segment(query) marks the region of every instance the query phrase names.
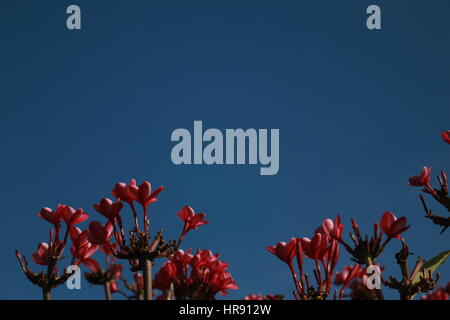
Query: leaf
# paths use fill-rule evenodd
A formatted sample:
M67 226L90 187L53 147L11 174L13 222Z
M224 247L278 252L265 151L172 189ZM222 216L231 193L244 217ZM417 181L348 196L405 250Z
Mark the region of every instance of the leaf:
M441 253L429 260L424 263L421 270L417 273L413 280L413 283L416 283L420 281L420 277L425 273L426 276L430 270L434 273L439 267L439 266L445 262L450 255L450 250Z

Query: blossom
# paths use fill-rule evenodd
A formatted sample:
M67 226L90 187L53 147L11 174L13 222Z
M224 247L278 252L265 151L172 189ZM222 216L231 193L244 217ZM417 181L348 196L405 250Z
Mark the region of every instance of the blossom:
M48 265L49 252L49 246L46 242L42 242L38 244L37 250L36 252L32 254L32 258L35 263L40 265L44 265L44 266Z
M117 183L112 191L112 195L118 199L119 199L126 202L130 205L132 205L132 201L136 200L135 194L131 192L131 188L135 188L136 186L136 181L135 179L131 179L130 184L128 185L124 183Z
M338 214L335 220L329 219L329 218L324 220L322 224L316 231L316 233L320 233L325 234L329 236L334 239L339 240L341 239L344 226L341 222L341 218Z
M168 261L161 267L159 271L155 276L153 284L154 287L161 290L166 290L170 288L170 285L175 279L176 281L177 269L176 265L172 262Z
M382 217L380 224L382 231L390 238L394 238L401 239L400 234L406 231L409 227L408 225L407 227L407 221L406 217L402 217L398 219L396 217L393 213L389 212L385 212Z
M84 264L90 271L94 273L98 273L101 272L101 268L99 264L95 259L91 258L86 258L82 260L82 264Z
M291 266L292 264L293 259L296 255L297 244L297 240L296 238L292 238L288 243L284 242L280 242L275 246L270 246L266 248L268 251L276 256L282 261Z
M323 261L328 253L328 246L329 238L326 234L322 234L318 232L314 235L312 239L305 237L300 239L301 246L305 255L311 259Z
M100 222L96 221L92 221L89 225L88 239L92 244L101 245L108 243L110 238L113 233L113 225L110 221L104 227Z
M194 209L188 206L184 206L181 211L180 210L177 214L181 220L183 220L185 224L184 223L183 233L182 231L183 236L188 232L193 229L198 229L199 226L203 225L208 223L210 221L204 220L205 215L206 214L202 213L195 214Z
M75 211L73 208L67 205L63 205L61 211L62 209L62 216L65 222L69 228L86 220L89 218L89 215L85 213L84 212L81 208Z
M98 212L104 216L110 221L114 223L120 211L123 207L123 205L119 200L115 203L111 200L107 198L102 198L99 204L94 204L94 209Z
M39 217L55 225L59 224L63 218L63 214L64 206L59 204L54 212L51 208L45 207L41 209L41 210L38 214Z
M448 131L443 131L441 134L442 137L444 141L448 143L449 145L450 143L450 130L446 130Z
M191 254L191 250L186 251L178 250L170 259L170 261L164 264L155 276L154 287L165 292L170 288L170 284L174 285L176 299L200 299L205 300L214 299L216 294L226 295L229 290L233 290L238 288L234 280L228 270L228 263L219 260L219 254L214 254L209 250L197 250L195 255Z
M133 195L135 200L143 206L144 208L148 206L149 204L157 201L157 197L165 187L161 186L159 188L152 192L150 182L146 181L145 181L138 187L134 186L136 185L132 185L128 188Z
M366 273L365 272L365 268L364 268L359 265L358 264L359 270L355 270L356 266L347 266L349 265L345 266L342 272L336 272L334 278L334 284L337 285L341 285L345 283L345 282L353 271L352 278L359 278L363 277Z
M352 281L352 280L363 277L364 275L365 269L360 266L360 265L357 264L353 266L346 266L343 273L339 276L343 279L339 279L337 283L335 284L342 284L342 286L340 290L340 296L339 294L340 299L342 299L344 290L349 286Z
M424 186L428 187L430 183L430 175L432 171L432 167L427 168L427 167L424 166L422 169L421 173L419 175L415 175L409 178L409 185L413 186L417 186L419 187Z
M72 260L72 264L79 264L94 254L98 250L98 245L89 242L89 230L82 231L76 227L72 227L70 231L70 236L73 244L71 248Z

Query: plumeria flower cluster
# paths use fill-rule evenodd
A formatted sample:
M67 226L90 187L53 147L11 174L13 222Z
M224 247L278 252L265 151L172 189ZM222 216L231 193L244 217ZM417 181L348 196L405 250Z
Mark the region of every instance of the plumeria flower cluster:
M409 178L409 185L417 187L423 187L422 191L427 194L429 194L439 203L446 208L449 213L450 211L450 201L447 176L445 172L441 171L437 177L439 184L439 189L432 187L430 181L431 179L432 167L423 167L420 174L414 175ZM426 218L430 219L435 224L443 227L441 234L450 226L450 217L447 216L435 215L428 207L423 196L420 194L420 199L426 213ZM450 129L441 133L442 138L446 143L450 144Z
M358 264L364 264L368 267L374 265L374 261L383 251L386 245L393 239L401 239L400 235L408 229L406 218L397 219L393 213L385 212L382 217L381 222L374 225L374 234L371 238L367 236L363 237L356 222L352 219L352 227L355 234L349 233L353 242L353 246L346 243L342 238L344 227L338 214L335 220L325 219L312 238L293 238L287 243L281 242L266 249L287 264L291 272L295 286L294 295L296 299L307 300L325 300L329 296L333 282L334 271L338 261L340 252L340 244L352 255L352 259L358 263L345 273L345 279L340 275L343 286L340 291L339 298L343 298L343 290L350 284L352 280L361 276L362 269ZM303 269L303 263L304 257L312 259L315 266L313 273L317 286L313 286L308 275ZM299 277L295 270L293 261L296 256ZM383 299L382 292L377 292L378 299ZM383 242L383 232L387 237ZM336 291L334 298L339 297Z
M145 181L138 186L133 178L129 184L121 183L117 183L111 194L116 198L116 202L104 197L98 204L94 205L94 209L108 219L107 225L103 226L100 222L94 221L89 226L89 230L92 230L94 243L101 245L109 245L114 256L120 259L128 260L131 266L132 271L142 271L144 279L144 299L148 300L152 299L152 288L151 269L156 258L166 258L171 256L179 247L186 234L191 230L196 229L200 226L209 222L204 220L205 214L201 213L196 214L192 208L185 206L178 214L183 221L184 225L181 235L178 241L171 240L166 243L163 237L162 231L158 231L153 238L150 237L149 230L150 223L148 214L149 212L149 205L157 201L157 197L164 188L160 187L153 191L150 183ZM134 223L134 228L128 232L129 238L125 238L125 233L122 221L121 212L123 205L122 201L128 204L132 211ZM135 203L141 204L143 223L141 228L139 224L139 216L136 209ZM110 244L111 235L113 234L117 245L113 248Z
M340 250L339 243L332 235L336 235L341 232L339 225L335 225L332 220L327 219L316 231L312 238L292 238L288 243L280 242L275 246L266 247L268 251L278 257L279 259L287 264L291 272L295 286L294 295L296 299L307 300L325 300L330 293L332 282L333 274L339 258ZM304 270L303 262L305 257L314 261L315 268L313 269L313 273L317 286L313 286L309 275ZM295 257L298 270L298 275L294 267L294 259Z
M25 274L31 282L41 287L43 291L44 299L51 299L51 289L65 282L72 274L65 271L62 275L58 273L57 263L61 258L70 238L72 244L70 248L71 257L71 265L84 265L92 272L84 274L91 284L104 285L107 299L111 299L111 293L121 292L118 287L118 280L123 280L122 273L123 265L115 263L117 259L127 260L135 274L142 270L143 288L143 294L139 293L140 284L135 286L126 284L127 288L146 299L152 299L152 281L151 270L153 263L156 258L170 257L177 251L187 233L207 223L204 213L195 213L191 207L186 206L182 208L178 215L183 222L183 228L178 241L173 240L166 242L163 237L162 231L158 231L152 239L149 234L149 205L157 201L157 197L164 188L160 187L153 191L150 183L146 180L138 186L133 178L129 184L117 183L112 191L115 201L108 198L102 199L92 207L108 220L104 223L93 220L85 231L75 226L87 220L90 216L81 209L75 210L67 205L58 205L56 209L44 208L39 212L38 216L51 224L49 243L41 242L32 257L36 264L47 266L47 272L35 273L31 271L27 259L16 250L16 255ZM128 231L127 239L121 213L125 202L131 208L134 224L133 229ZM102 269L99 263L91 257L98 249L106 255L106 268ZM139 226L139 216L135 203L141 204L143 224ZM62 234L62 227L63 221L66 228Z
M190 249L186 251L178 250L160 269L155 276L154 283L154 287L162 291L161 299L198 300L213 300L219 292L222 296L227 295L228 291L238 289L236 284L228 270L228 263L219 260L219 254L214 254L209 250L198 250L194 255Z
M64 283L73 274L68 272L64 268L64 272L60 275L58 269L57 264L59 260L63 259L62 255L65 249L68 244L69 236L76 225L88 219L89 215L85 213L82 209L74 210L71 206L59 204L55 210L45 207L38 213L38 217L50 223L51 225L49 236L49 242L42 242L38 244L37 249L32 255L32 259L36 264L47 267L46 272L34 273L30 268L26 258L16 249L16 256L18 259L21 267L27 277L32 283L41 287L43 294L43 298L47 300L51 299L51 290ZM79 263L83 259L87 258L95 252L96 248L89 249L90 245L77 252L77 258L72 258ZM62 232L63 222L65 226L64 236Z

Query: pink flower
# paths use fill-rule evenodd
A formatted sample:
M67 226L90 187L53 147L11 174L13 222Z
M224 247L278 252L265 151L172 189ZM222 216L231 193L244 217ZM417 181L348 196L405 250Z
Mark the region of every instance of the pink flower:
M104 227L100 222L96 221L92 221L89 225L88 239L92 244L101 245L108 243L110 238L113 233L113 225L110 221Z
M407 221L406 217L402 217L398 219L397 219L393 213L389 212L385 212L382 217L380 224L381 227L383 232L390 238L394 238L401 239L400 234L406 231L409 227L408 225L407 227Z
M76 227L72 227L70 231L70 236L73 244L71 248L72 258L72 264L79 264L94 254L98 250L98 245L93 244L89 242L89 230L83 231Z
M136 188L136 180L132 178L129 185L128 185L124 183L117 183L112 191L112 195L118 199L127 202L130 206L134 200L136 200L135 194L131 192L131 188Z
M346 267L345 274L343 277L342 282L343 280L342 286L340 290L340 299L342 299L344 290L348 287L353 279L360 278L362 274L365 270L360 267L361 266L357 264L352 267Z
M64 205L58 205L55 211L47 207L42 208L41 210L38 214L39 217L55 225L59 224L63 218Z
M161 192L164 188L162 186L155 190L156 191L151 192L151 185L148 181L144 181L139 187L134 186L130 186L130 191L134 196L135 200L139 203L144 207L147 207L149 204L157 201L157 197Z
M268 251L276 256L282 261L289 265L290 266L292 266L292 263L293 259L296 255L297 244L297 240L296 238L292 238L288 243L284 242L280 242L275 246L270 246L266 248Z
M183 230L183 234L185 234L191 230L194 229L198 229L199 226L203 225L208 223L210 221L204 220L205 215L204 213L200 213L196 214L192 208L188 206L184 206L181 211L180 210L177 214L181 220L183 220L185 224Z
M86 258L82 260L81 263L85 265L90 271L94 273L101 272L101 268L99 264L95 259L90 258Z
M73 208L67 205L63 205L62 208L62 215L64 220L69 228L86 220L89 218L89 215L85 213L84 212L81 208L75 211Z
M187 251L178 250L170 259L170 261L164 264L156 275L154 284L156 288L166 291L173 284L175 291L175 297L178 299L195 299L208 300L213 299L217 293L224 295L230 290L238 288L235 282L228 271L228 264L219 260L219 254L214 254L209 250L198 250L194 257L191 253L190 249Z
M42 242L38 244L37 250L36 252L32 254L32 258L35 263L40 265L44 265L44 266L48 265L48 260L49 256L48 249L49 251L49 246L46 242Z
M328 243L329 239L327 235L319 233L315 233L315 234L311 240L305 237L300 239L301 246L305 255L311 259L323 261L328 253Z
M432 171L432 167L426 168L428 167L423 167L420 175L415 175L409 178L409 185L414 186L422 187L423 186L429 186L430 182L430 175Z
M329 236L334 239L339 240L341 239L344 226L345 225L341 224L341 219L339 215L338 214L334 222L332 219L325 219L322 224L316 231L316 233L320 233L325 234Z
M339 285L344 284L344 283L348 277L351 272L355 272L352 276L353 278L357 277L360 278L364 276L365 274L365 269L362 267L358 265L359 267L359 271L357 272L354 270L355 266L347 266L349 265L345 266L342 272L337 272L335 273L334 282L335 285Z
M93 206L95 210L104 216L110 221L114 223L116 218L119 214L120 210L123 208L123 204L119 200L115 203L111 200L107 198L102 198L104 199L101 199L100 203Z
M450 130L446 130L448 131L444 131L441 133L443 140L449 144L450 144Z
M169 289L172 282L176 280L177 270L177 268L175 264L170 261L168 261L160 268L159 272L155 275L154 282L153 284L156 289L165 290Z

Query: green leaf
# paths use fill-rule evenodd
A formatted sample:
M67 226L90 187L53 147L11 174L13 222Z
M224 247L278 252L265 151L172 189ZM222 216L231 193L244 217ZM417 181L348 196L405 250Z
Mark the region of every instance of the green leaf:
M433 258L425 262L421 270L418 272L413 280L413 283L416 283L420 281L420 277L423 276L423 272L424 270L426 276L430 270L434 273L439 267L439 266L445 262L450 255L450 250L442 252Z

